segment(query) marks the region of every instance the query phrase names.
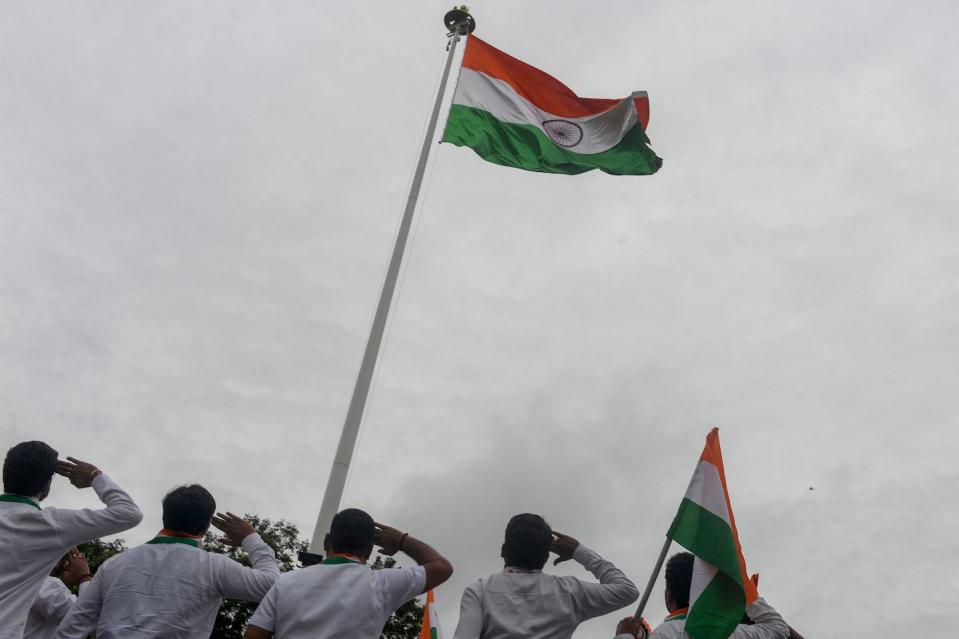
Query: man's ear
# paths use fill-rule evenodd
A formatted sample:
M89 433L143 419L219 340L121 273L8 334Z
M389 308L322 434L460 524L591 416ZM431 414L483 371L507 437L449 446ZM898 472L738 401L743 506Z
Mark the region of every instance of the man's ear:
M505 542L504 542L501 547L501 558L506 559L505 554Z
M325 552L328 556L332 552L331 547L331 536L328 532L324 537L323 546Z
M53 480L53 476L46 482L46 483L42 491L37 497L37 501L42 501L49 495Z
M664 598L666 607L668 612L672 612L674 610L679 608L673 595L669 589L664 590Z

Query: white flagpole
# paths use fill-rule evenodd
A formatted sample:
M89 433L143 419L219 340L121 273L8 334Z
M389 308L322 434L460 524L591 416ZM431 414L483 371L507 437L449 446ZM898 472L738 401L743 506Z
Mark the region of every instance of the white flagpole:
M339 508L372 380L412 222L445 92L457 45L461 37L472 32L476 23L465 6L447 13L443 21L450 30L447 56L445 66L397 235L352 396L337 448L307 556L300 556L303 563L315 562L322 551L324 537L329 531L331 521Z

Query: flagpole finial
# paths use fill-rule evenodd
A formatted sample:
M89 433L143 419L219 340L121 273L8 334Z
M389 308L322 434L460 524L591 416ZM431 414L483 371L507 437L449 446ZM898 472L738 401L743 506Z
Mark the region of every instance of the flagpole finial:
M456 34L460 36L470 34L476 29L476 23L474 18L469 12L468 6L464 5L460 5L447 12L444 17L444 23L451 35Z

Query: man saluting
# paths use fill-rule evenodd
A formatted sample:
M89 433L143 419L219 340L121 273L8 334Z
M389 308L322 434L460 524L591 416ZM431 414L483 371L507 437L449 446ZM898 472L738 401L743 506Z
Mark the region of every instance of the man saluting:
M282 639L377 639L392 613L404 603L446 581L454 570L449 562L429 545L392 527L374 523L370 515L360 509L346 509L335 516L323 544L328 557L322 563L283 574L263 600L251 619L244 635L244 639L267 639L272 636ZM379 545L383 554L392 555L401 550L420 564L412 568L372 570L365 565L375 545Z
M505 566L503 571L477 581L465 590L462 597L460 617L454 639L569 639L582 621L612 612L636 600L639 594L637 588L619 569L573 538L553 531L541 515L521 514L513 517L508 523L501 552ZM559 577L541 572L551 551L558 555L555 564L572 558L593 574L600 583L585 582L573 576Z
M68 457L68 461L58 460L58 453L43 441L22 442L8 450L3 465L4 492L0 497L0 630L0 639L20 639L33 601L46 578L68 550L75 546L106 535L115 534L134 527L142 520L142 514L129 495L92 464ZM49 494L54 473L64 476L77 488L91 487L106 508L76 510L56 508L41 508L40 504Z
M214 626L217 613L224 597L258 602L274 583L279 573L274 551L264 542L247 521L230 513L216 515L216 501L204 487L194 484L173 489L163 498L163 528L155 538L145 544L125 551L108 559L80 595L77 602L61 623L56 636L61 639L84 639L93 631L98 639L116 639L174 637L181 639L208 638ZM226 543L244 548L253 567L247 567L224 555L205 551L201 547L201 540L211 524L227 534Z

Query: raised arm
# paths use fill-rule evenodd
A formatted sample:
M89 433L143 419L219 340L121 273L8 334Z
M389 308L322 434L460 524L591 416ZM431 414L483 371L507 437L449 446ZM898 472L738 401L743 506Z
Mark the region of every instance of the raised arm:
M749 618L753 621L753 625L739 625L730 637L734 639L788 639L790 635L790 629L780 614L760 597L748 607L746 611Z
M401 550L424 568L426 575L426 581L422 592L424 593L438 586L448 580L453 571L453 567L447 559L426 543L408 534L391 527L377 523L375 531L374 543L381 547L381 554L392 555Z
M570 559L577 561L600 581L597 583L587 583L577 580L578 587L572 592L581 620L589 619L615 611L635 601L639 595L638 590L633 582L617 567L571 537L554 531L554 540L552 550L558 555L554 564Z
M99 498L107 507L100 509L85 509L77 510L53 508L43 510L59 533L62 544L65 548L81 544L100 537L118 533L134 527L142 520L142 513L129 495L96 467L91 464L69 457L67 461L58 461L56 472L68 478L73 485L78 488L92 487Z
M251 524L244 519L232 513L221 514L217 512L211 523L226 534L225 542L230 545L243 547L250 559L251 567L247 567L226 557L216 565L216 580L221 595L227 598L258 602L266 595L278 578L279 572L274 550L261 539Z

